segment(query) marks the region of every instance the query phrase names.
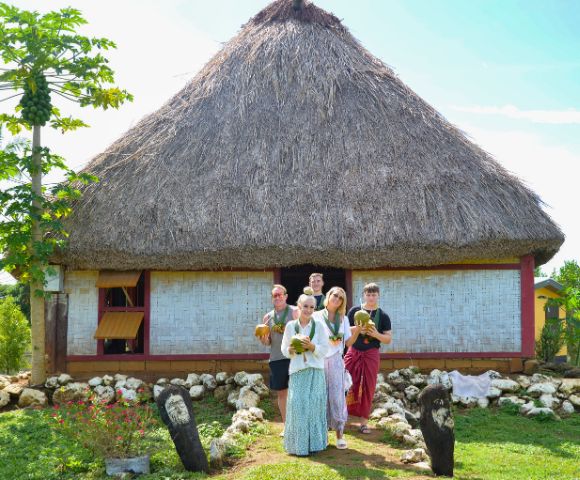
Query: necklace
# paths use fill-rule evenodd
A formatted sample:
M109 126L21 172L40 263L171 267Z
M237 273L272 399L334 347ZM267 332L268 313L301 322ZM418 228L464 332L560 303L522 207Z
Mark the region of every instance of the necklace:
M284 332L286 320L287 315L289 310L289 306L287 305L281 317L278 317L275 310L274 309L273 319L274 325L273 323L272 330L278 333L283 334Z
M310 320L311 324L311 330L309 336L310 340L312 341L313 338L315 333L316 326L316 322L315 322L312 320ZM300 321L298 320L297 319L295 326L295 333L298 334L299 334L299 325Z
M321 294L319 301L317 301L316 309L314 310L319 311L325 308L324 306L324 302L325 298L326 298L324 294Z
M339 332L341 324L339 314L335 311L334 322L331 324L329 320L329 313L326 308L323 312L323 317L328 327L332 334L328 337L332 341L339 341L343 338L343 334Z

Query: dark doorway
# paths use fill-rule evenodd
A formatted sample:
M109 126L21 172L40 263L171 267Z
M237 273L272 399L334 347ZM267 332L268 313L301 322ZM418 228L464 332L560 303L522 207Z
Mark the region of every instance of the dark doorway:
M299 296L303 291L304 287L308 286L310 273L323 273L324 286L322 290L325 294L331 287L336 286L342 287L348 294L346 278L346 274L345 269L329 268L312 265L301 265L280 269L280 283L287 288L288 296L288 304L295 305Z

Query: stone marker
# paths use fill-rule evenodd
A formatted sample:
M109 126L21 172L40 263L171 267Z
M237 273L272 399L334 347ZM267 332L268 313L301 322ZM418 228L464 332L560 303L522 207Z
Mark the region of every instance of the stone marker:
M418 398L418 402L420 407L420 428L431 459L431 469L437 475L453 476L454 462L454 423L451 412L449 394L446 389L442 384L433 384L426 387L421 393Z
M186 470L191 471L198 471L209 472L208 462L200 440L193 411L192 402L188 391L184 388L174 385L167 385L158 396L156 400L159 410L161 418L168 428L172 439L182 462Z

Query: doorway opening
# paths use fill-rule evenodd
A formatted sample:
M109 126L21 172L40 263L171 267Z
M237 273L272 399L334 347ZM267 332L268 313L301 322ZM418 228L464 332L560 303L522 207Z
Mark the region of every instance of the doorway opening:
M303 288L309 285L309 276L314 272L323 274L324 285L322 290L325 294L331 287L336 286L343 288L348 294L348 288L345 269L322 267L309 264L290 267L285 267L280 269L280 283L287 289L288 297L287 303L295 306L299 296L303 293Z

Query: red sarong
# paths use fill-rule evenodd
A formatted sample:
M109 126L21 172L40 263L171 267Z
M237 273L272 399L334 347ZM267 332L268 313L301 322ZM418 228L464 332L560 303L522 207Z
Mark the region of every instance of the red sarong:
M353 384L347 401L348 413L351 415L368 419L370 415L380 363L380 358L379 349L374 348L364 351L360 351L350 346L344 358L345 366L352 376Z

